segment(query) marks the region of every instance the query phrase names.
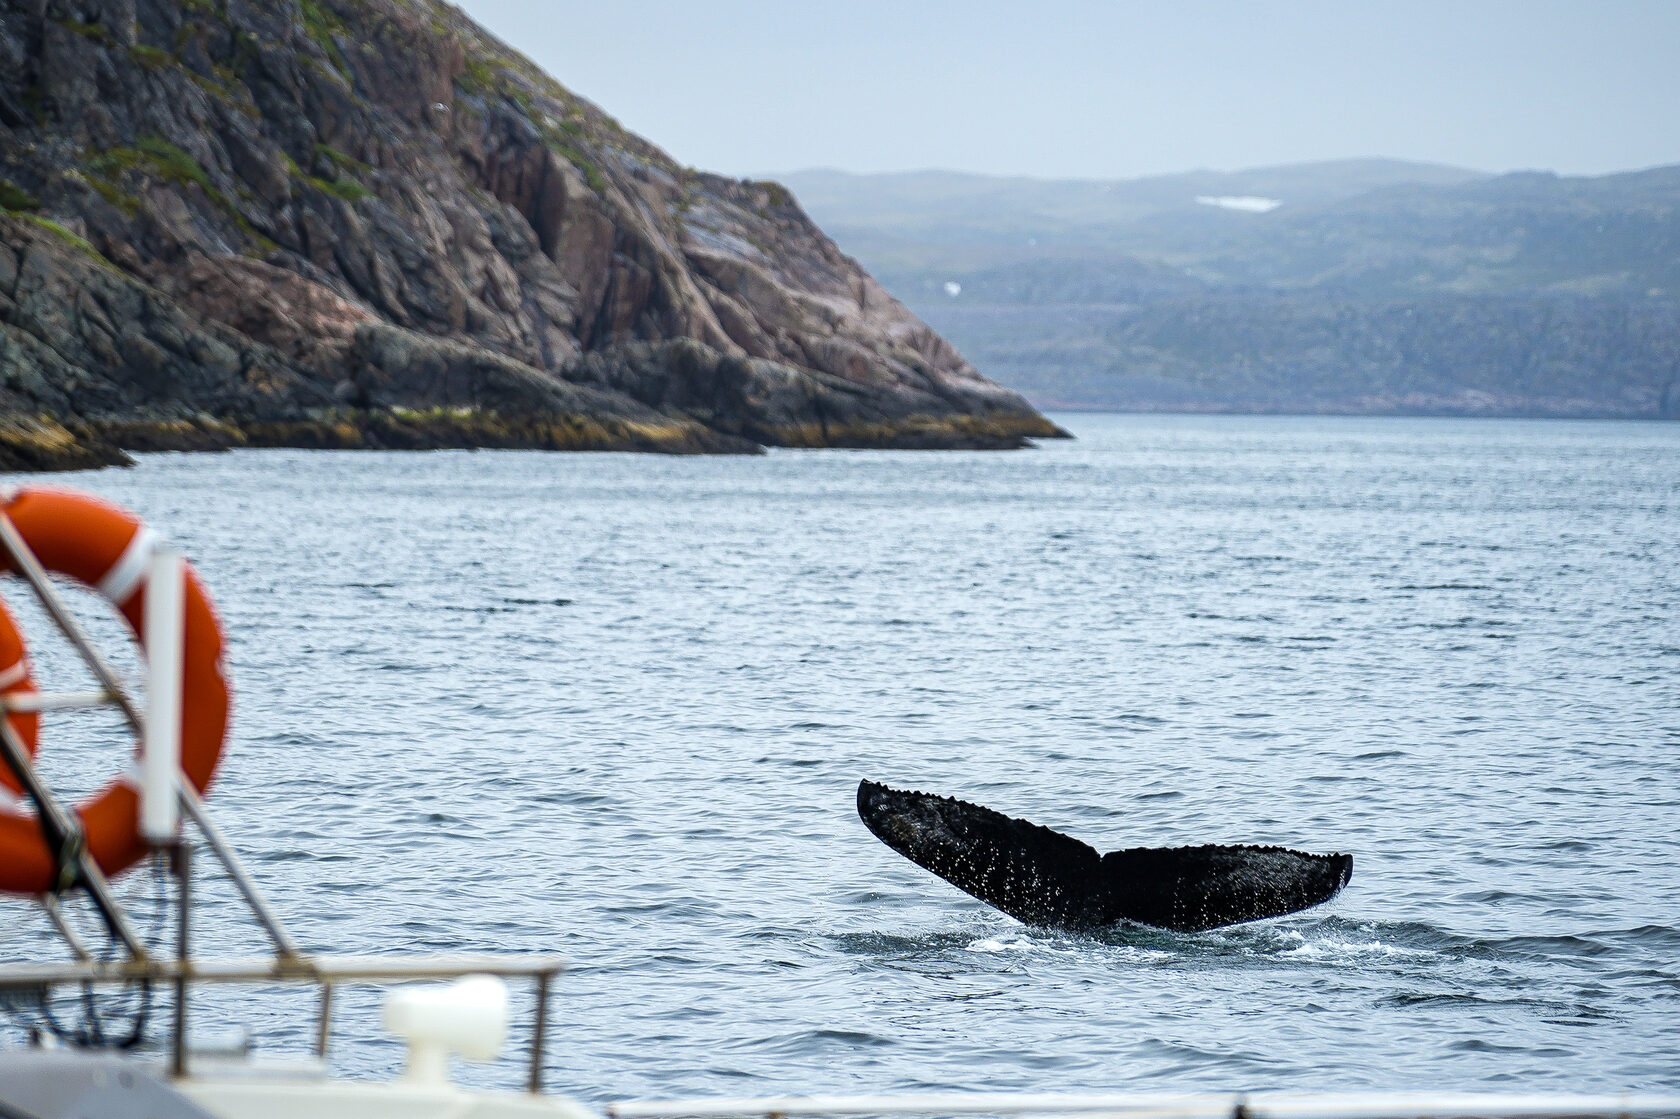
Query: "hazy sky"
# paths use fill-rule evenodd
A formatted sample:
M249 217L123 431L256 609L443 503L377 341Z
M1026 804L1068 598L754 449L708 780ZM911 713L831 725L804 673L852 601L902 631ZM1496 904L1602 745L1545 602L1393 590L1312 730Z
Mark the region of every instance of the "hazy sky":
M826 166L861 172L937 168L1050 177L1127 177L1202 167L1227 168L1376 155L1492 169L1549 168L1565 174L1594 174L1680 161L1680 0L1353 0L1247 3L1230 0L1076 0L929 2L914 0L705 0L701 2L466 0L466 11L566 84L687 164L736 176Z

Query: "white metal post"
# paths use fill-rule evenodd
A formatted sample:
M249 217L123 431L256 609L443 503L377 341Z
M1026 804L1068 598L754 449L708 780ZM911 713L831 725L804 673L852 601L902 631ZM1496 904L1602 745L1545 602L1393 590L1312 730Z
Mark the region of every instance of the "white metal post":
M177 548L166 544L158 546L150 560L146 588L144 641L147 657L147 702L144 741L140 762L141 832L154 845L169 844L176 840L179 822L179 788L184 628L184 557Z

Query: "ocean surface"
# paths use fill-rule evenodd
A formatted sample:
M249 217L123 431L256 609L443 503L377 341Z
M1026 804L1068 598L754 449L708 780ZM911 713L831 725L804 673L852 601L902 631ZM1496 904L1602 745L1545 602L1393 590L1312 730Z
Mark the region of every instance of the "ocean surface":
M1680 1069L1680 423L1058 416L1080 438L1018 453L775 452L760 458L663 458L610 454L253 452L144 456L136 469L13 481L77 485L127 504L187 550L215 595L230 632L237 729L209 805L300 940L332 952L562 952L576 963L556 988L546 1081L583 1099L902 1090L1676 1089ZM1328 906L1282 919L1189 936L1132 927L1084 937L1022 926L902 860L861 827L853 801L861 777L965 798L1066 831L1100 848L1246 841L1354 854L1353 882ZM311 1035L313 998L215 991L195 1014L207 1033L247 1029L259 1053L302 1051ZM85 793L124 763L109 715L53 716L44 731L43 766L61 788ZM391 1075L402 1051L379 1027L377 990L344 993L331 1060L348 1076ZM205 868L194 942L206 954L262 949L226 883ZM14 961L48 953L47 923L22 904L0 902L0 957ZM38 616L20 607L51 684L75 680ZM122 886L148 929L165 936L144 871ZM464 1071L473 1083L518 1086L522 1067L513 1059ZM517 988L512 1055L525 1043L530 992ZM82 596L101 633L124 643L102 604Z

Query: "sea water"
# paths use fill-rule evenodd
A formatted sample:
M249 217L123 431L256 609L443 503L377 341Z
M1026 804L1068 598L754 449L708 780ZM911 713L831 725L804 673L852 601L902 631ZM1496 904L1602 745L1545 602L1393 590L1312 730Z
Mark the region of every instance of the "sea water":
M1017 453L783 451L747 458L496 452L403 454L267 451L142 457L136 469L20 481L78 485L130 506L185 548L212 590L228 627L237 726L209 804L301 942L330 952L561 952L575 963L555 988L546 1081L590 1101L649 1096L953 1089L1114 1090L1423 1088L1581 1090L1680 1087L1680 426L1624 422L1058 416L1079 438ZM1091 936L1024 927L901 859L861 827L853 801L860 777L966 798L1065 831L1099 848L1245 841L1354 854L1352 884L1330 905L1286 918L1188 936L1131 927ZM303 1051L312 1035L312 996L216 990L194 1009L202 1031L248 1030L259 1052ZM125 763L115 727L57 714L43 732L43 767L72 794L93 788ZM331 1060L347 1076L391 1075L402 1049L378 1027L378 990L343 991ZM246 954L264 947L231 891L201 856L196 950ZM0 946L7 961L49 955L48 926L24 905L2 904ZM122 886L147 932L171 943L150 879L139 871ZM35 615L20 607L46 673L67 671ZM512 1061L464 1073L474 1083L518 1085ZM514 1051L526 1038L530 991L516 986Z

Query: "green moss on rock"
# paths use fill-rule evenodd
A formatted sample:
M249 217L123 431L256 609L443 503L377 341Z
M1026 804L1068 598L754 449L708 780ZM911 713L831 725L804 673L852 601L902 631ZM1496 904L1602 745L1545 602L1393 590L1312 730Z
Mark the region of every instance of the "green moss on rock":
M323 143L317 143L314 147L314 152L318 161L324 161L340 175L351 175L362 177L372 175L374 168Z
M250 447L284 447L333 450L364 449L367 445L361 429L347 420L322 420L242 424L242 430Z
M184 150L159 136L142 137L137 143L138 153L149 158L153 166L166 178L182 184L195 183L211 197L217 197L221 194L211 183L207 173L197 161Z
M0 178L0 210L11 212L25 212L39 209L40 202L33 195L7 180Z
M1067 433L1041 417L1009 413L997 413L990 415L917 415L895 420L868 423L784 425L761 430L755 434L774 445L809 448L1006 450L1027 447L1032 438L1066 438Z
M84 238L54 220L36 215L19 213L12 216L31 224L55 236L66 244L92 258L107 267L114 267L95 247Z
M321 191L347 202L354 203L372 196L373 192L355 180L348 177L330 180L308 175L305 180Z
M172 68L178 64L175 56L168 51L144 45L136 45L129 48L129 55L147 69L155 71Z
M100 24L66 19L57 21L66 29L82 37L105 46L111 45L113 40L109 29Z
M336 41L335 35L349 31L343 20L327 6L317 0L301 0L300 6L304 28L309 37L324 51L336 69L343 75L349 75L349 67Z
M68 428L51 417L12 416L0 416L0 471L53 471L94 469L115 465L132 465L133 460L117 447L90 430Z
M110 182L95 175L90 175L82 177L88 186L103 197L107 202L121 211L128 217L133 218L139 214L141 207L139 199Z
M785 208L794 205L794 197L787 187L778 182L767 180L760 180L751 184L764 193L770 208Z
M469 51L464 59L462 72L456 81L458 88L470 95L486 95L497 88L499 71L478 54Z
M87 166L94 174L111 180L129 171L136 171L179 185L195 184L219 206L228 207L228 200L212 183L208 174L189 153L159 136L153 135L140 138L134 147L118 147L89 160Z
M272 248L273 242L259 233L226 195L214 185L205 169L186 151L158 135L142 137L134 147L117 148L88 160L86 166L92 177L105 180L113 186L126 173L133 172L183 187L195 186L245 234L261 245Z
M236 426L205 416L189 419L143 420L101 423L92 426L102 439L127 451L144 453L169 451L184 452L208 452L223 451L246 444L246 437Z

